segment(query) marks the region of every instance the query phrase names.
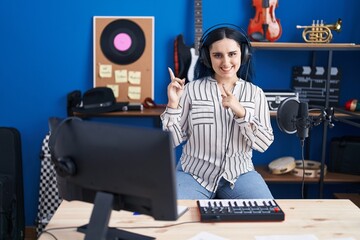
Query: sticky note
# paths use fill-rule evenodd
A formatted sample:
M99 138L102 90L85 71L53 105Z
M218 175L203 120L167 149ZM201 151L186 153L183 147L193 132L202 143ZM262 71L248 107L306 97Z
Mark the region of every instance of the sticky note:
M112 76L112 65L110 65L100 64L99 67L99 76L102 78L111 78Z
M128 98L130 99L139 100L141 97L141 87L135 86L129 86L128 91Z
M129 83L133 84L137 84L137 85L141 83L141 72L139 71L129 71L129 75L128 79Z

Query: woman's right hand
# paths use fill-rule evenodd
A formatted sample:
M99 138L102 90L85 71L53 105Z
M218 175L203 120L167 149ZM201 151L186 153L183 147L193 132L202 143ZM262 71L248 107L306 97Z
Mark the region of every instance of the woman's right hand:
M177 108L179 103L180 98L183 92L185 83L185 77L184 79L176 78L171 68L169 66L168 69L170 76L171 81L168 86L167 90L168 98L168 102L167 107L172 108Z

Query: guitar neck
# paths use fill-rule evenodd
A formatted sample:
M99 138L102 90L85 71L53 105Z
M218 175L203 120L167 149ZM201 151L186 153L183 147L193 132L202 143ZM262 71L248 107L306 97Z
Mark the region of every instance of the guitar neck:
M203 23L202 18L202 1L200 0L194 0L194 8L195 26L195 37L194 42L195 54L198 55L199 55L199 50L198 52L199 47L199 43L202 36Z

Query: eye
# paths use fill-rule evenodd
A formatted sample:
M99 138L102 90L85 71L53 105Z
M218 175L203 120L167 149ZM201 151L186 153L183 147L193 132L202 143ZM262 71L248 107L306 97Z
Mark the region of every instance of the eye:
M222 57L223 56L219 53L213 53L213 57L218 59Z
M234 57L237 56L237 52L230 52L229 55L230 57Z

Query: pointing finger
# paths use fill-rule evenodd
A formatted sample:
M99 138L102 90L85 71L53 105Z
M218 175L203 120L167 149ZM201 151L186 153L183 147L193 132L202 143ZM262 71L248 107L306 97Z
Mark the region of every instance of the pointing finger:
M169 66L168 69L170 75L171 81L173 81L175 77L175 76L171 68Z
M228 96L232 93L230 92L226 89L224 84L222 85L225 95Z

